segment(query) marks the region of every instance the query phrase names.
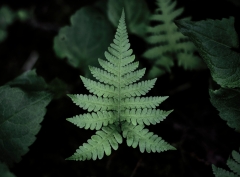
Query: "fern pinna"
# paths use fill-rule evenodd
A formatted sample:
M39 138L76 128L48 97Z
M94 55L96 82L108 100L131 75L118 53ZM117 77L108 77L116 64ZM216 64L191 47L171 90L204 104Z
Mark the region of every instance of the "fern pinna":
M178 66L182 66L185 69L197 69L202 67L202 63L199 57L195 55L196 49L193 43L185 36L177 30L177 26L175 25L174 21L177 17L181 15L184 10L184 8L175 9L176 1L168 0L157 0L156 4L157 4L158 8L156 9L156 13L151 16L150 21L158 23L154 26L149 26L147 29L148 37L146 37L146 40L152 47L146 51L142 56L153 61L154 65L150 71L149 76L154 77L171 71L171 67L174 66L175 60L178 64Z
M232 158L229 158L227 161L227 165L230 169L232 171L228 171L221 168L219 168L214 165L212 165L213 172L215 176L216 177L240 177L240 152L239 154L236 150L232 151Z
M122 143L123 137L127 139L127 145L134 148L139 146L141 152L159 152L169 150L174 150L175 148L156 135L144 128L147 125L158 123L168 116L172 111L166 111L155 109L160 103L167 99L167 96L163 97L138 97L144 95L154 86L156 79L133 83L137 81L144 75L145 69L135 70L138 66L138 62L133 62L135 58L130 47L125 21L125 15L123 10L113 42L105 53L106 60L99 59L100 66L104 69L100 69L95 67L89 67L92 74L99 82L88 79L82 76L80 76L84 85L93 95L71 94L69 96L76 105L91 112L66 119L81 128L97 130L95 135L94 135L75 152L68 160L87 160L91 159L96 160L97 158L102 159L105 154L110 156L112 147L114 150L118 150L118 145Z

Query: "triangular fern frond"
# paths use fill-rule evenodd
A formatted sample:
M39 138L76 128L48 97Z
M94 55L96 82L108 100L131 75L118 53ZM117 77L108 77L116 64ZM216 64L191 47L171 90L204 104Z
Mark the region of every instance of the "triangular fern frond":
M127 138L128 145L134 147L139 146L141 152L147 151L148 152L160 152L166 150L173 150L175 148L144 128L145 125L156 124L166 118L171 112L155 109L161 103L168 98L167 96L161 97L138 97L144 95L154 86L156 79L144 81L139 81L145 73L145 68L137 70L139 63L134 61L135 57L129 43L125 22L125 16L123 11L115 37L115 38L105 54L107 61L98 58L98 60L103 69L98 68L91 66L89 67L92 74L98 81L94 81L81 76L81 79L84 85L93 95L71 94L68 95L76 105L90 112L69 118L67 120L79 127L82 128L94 130L98 130L95 135L80 147L75 154L67 159L72 160L101 159L104 154L109 155L111 154L111 147L115 150L118 148L118 144L122 143L122 136ZM130 143L132 141L135 143Z
M156 4L158 7L155 14L149 20L154 21L159 23L158 25L151 27L150 25L147 29L148 36L146 40L152 47L146 51L143 55L146 59L153 60L155 66L154 68L155 70L149 73L161 73L170 72L175 60L177 61L178 65L184 67L184 69L197 69L202 67L202 63L199 57L193 53L196 52L196 48L192 42L185 36L177 30L177 26L175 25L174 21L177 17L181 15L184 10L183 8L175 9L176 5L176 1L168 0L157 0ZM158 70L162 70L162 72L156 71ZM167 62L168 59L172 62Z
M240 153L239 153L236 151L232 151L232 158L230 158L227 160L227 164L230 169L232 172L225 170L221 168L215 167L217 166L212 165L213 172L216 177L240 177Z

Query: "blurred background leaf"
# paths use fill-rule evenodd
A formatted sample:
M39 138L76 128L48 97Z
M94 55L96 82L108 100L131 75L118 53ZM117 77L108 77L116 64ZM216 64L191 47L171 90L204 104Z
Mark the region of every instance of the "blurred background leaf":
M146 1L142 0L108 0L108 17L109 19L116 28L120 17L121 13L123 9L124 8L126 16L126 22L129 34L130 33L132 33L138 36L143 37L145 36L146 28L147 23L149 18L150 12L147 4Z
M17 177L12 173L10 172L6 164L0 162L0 171L1 177Z
M19 19L20 21L24 21L28 19L30 17L30 13L25 10L22 9L17 11L17 12L12 11L8 6L2 6L0 9L0 42L4 41L7 37L7 27L13 23L16 19Z
M29 149L28 148L36 139L35 135L39 132L41 126L40 125L46 112L46 107L51 100L52 96L50 93L44 91L30 92L26 92L18 88L14 88L7 86L2 86L0 89L0 96L1 100L0 109L0 160L4 162L9 165L11 165L15 162L19 162L21 160L21 156L27 153Z
M113 28L110 23L106 18L104 14L96 8L88 6L86 6L77 11L71 18L71 26L66 26L60 29L59 33L54 39L54 49L58 57L62 59L67 58L69 64L77 68L81 68L86 74L89 72L88 65L97 65L97 59L103 57L105 51L112 40L113 36Z

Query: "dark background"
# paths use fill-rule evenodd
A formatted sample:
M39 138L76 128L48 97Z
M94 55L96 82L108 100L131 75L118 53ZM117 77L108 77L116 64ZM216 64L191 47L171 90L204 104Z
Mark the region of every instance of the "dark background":
M218 111L210 104L208 91L212 81L208 69L197 71L186 71L178 67L174 67L171 74L167 74L159 78L155 87L149 92L148 96L170 95L169 99L162 103L160 108L166 110L175 109L164 121L159 124L147 127L152 131L157 134L177 148L177 150L159 153L140 153L139 148L135 149L128 147L124 141L117 151L113 151L109 157L105 156L102 160L80 162L76 161L66 161L65 159L73 154L78 147L93 135L93 131L80 129L65 120L67 118L84 112L78 107L66 96L52 101L47 107L47 112L40 131L34 144L30 147L30 151L22 157L22 161L10 169L17 177L70 177L128 176L157 176L180 177L187 176L201 177L213 176L211 164L226 168L226 162L232 150L238 150L240 146L240 135L230 128L226 124L218 115ZM56 56L53 49L53 38L57 35L60 28L69 24L69 17L83 6L93 4L96 0L69 1L63 0L34 0L30 1L0 0L0 6L7 5L13 10L24 9L33 11L34 17L24 23L17 21L8 27L8 38L0 44L0 86L11 80L23 72L22 67L33 52L38 52L39 58L34 66L39 76L40 75L48 82L57 77L64 81L69 86L65 93L87 93L79 77L82 71L74 68L67 64L66 60L59 60ZM228 0L209 1L205 0L179 0L177 7L186 7L183 16L192 16L192 20L219 19L234 16L236 20L235 26L237 33L240 29L240 21L239 16L240 6ZM140 56L146 45L144 41L136 36L130 34L130 41L135 54ZM152 12L155 8L155 1L148 0L148 5ZM141 65L148 68L148 63L140 58Z

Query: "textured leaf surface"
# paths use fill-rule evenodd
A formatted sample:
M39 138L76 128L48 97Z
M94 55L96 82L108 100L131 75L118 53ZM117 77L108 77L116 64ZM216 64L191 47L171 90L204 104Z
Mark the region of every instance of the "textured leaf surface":
M103 69L91 66L90 69L91 73L99 82L94 81L81 76L82 81L84 85L93 95L71 94L68 95L75 104L92 113L83 114L66 119L70 122L81 128L98 130L95 135L80 147L73 156L69 157L68 160L87 160L92 159L94 160L103 158L104 151L106 155L111 155L111 148L117 151L118 144L122 142L122 137L120 134L123 130L123 135L127 140L128 145L133 145L129 142L134 141L133 148L139 145L141 153L147 150L147 152L158 152L175 149L170 145L157 136L152 133L148 133L148 129L143 129L145 125L156 124L166 118L172 111L165 111L154 109L168 97L138 97L144 95L154 86L156 79L136 82L142 78L145 72L145 69L136 70L138 66L138 62L134 62L135 57L129 43L125 20L124 10L120 19L115 38L105 54L107 61L100 59L98 60ZM139 124L142 126L135 126Z
M88 141L88 143L85 143L81 146L79 148L74 155L68 158L68 160L88 160L92 159L94 160L103 158L104 154L109 155L111 154L111 147L116 150L117 148L118 150L118 144L121 144L122 142L122 138L120 134L119 134L117 130L119 129L114 126L110 126L112 127L103 127L102 130L96 132L96 135L93 135Z
M240 104L239 90L240 86L240 54L235 49L239 47L238 37L236 32L234 28L234 18L230 17L229 19L215 20L209 20L196 22L186 21L181 21L177 22L181 32L186 35L189 36L198 48L200 53L211 72L213 78L222 88L214 91L210 91L211 101L214 106L218 109L220 117L227 122L228 125L238 131L240 131L240 109L238 105Z
M127 139L127 145L136 148L138 145L142 153L146 150L149 154L152 150L152 152L160 152L170 150L175 150L175 148L163 140L162 138L155 135L147 129L144 129L144 126L140 125L135 126L131 124L127 123L124 123L122 127L123 135L123 137Z
M28 148L36 139L35 135L39 132L41 126L40 125L46 112L46 107L51 100L51 94L43 91L35 92L31 92L27 93L18 88L12 88L8 86L0 87L0 149L0 160L8 164L12 164L14 162L18 162L21 160L21 156L28 152Z
M211 99L210 100L214 107L216 107L219 112L220 117L224 120L227 121L228 126L229 126L240 132L240 106L239 108L240 102L240 89L229 89L221 88L221 89L213 91L211 89L210 94Z
M145 108L143 109L126 109L121 115L121 119L122 121L127 120L125 121L130 122L134 125L140 124L141 125L143 124L148 125L152 124L155 125L156 123L160 123L160 121L162 121L173 111L165 111L157 109L149 109Z
M96 9L92 7L84 7L77 11L71 18L71 26L66 26L60 29L59 34L54 39L54 49L58 57L63 58L67 58L69 63L74 67L83 69L83 70L88 72L87 65L93 65L97 64L97 58L102 57L104 52L107 48L108 44L111 42L113 34L113 30L111 25L102 13Z
M48 86L44 79L40 76L37 75L36 70L30 70L25 72L11 81L6 84L9 85L13 87L20 87L20 88L25 90L26 91L42 91L46 89L47 89Z
M150 13L147 4L144 0L108 0L108 16L109 20L113 23L115 27L117 27L119 19L121 15L122 10L123 6L126 12L126 19L130 33L132 33L138 35L142 37L145 35L145 30L146 24L148 20Z
M192 40L197 47L200 54L204 60L211 72L213 79L222 87L226 87L231 88L240 87L240 54L233 49L239 47L238 36L234 28L234 18L230 17L229 19L215 20L211 20L211 19L204 21L193 22L189 21L178 21L177 24L181 32Z

